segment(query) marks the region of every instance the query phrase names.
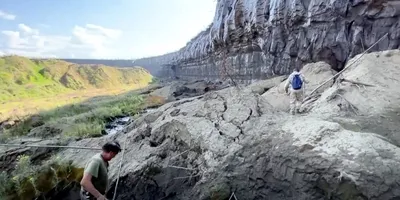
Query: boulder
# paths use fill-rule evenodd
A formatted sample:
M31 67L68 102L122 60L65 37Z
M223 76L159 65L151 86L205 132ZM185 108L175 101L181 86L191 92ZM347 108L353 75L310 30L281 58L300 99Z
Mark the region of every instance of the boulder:
M272 88L273 88L282 83L287 77L288 76L280 76L276 77L260 81L257 81L246 87L252 91L252 92L257 93L261 95L263 94Z
M150 93L150 95L163 97L166 101L172 101L190 97L199 96L211 91L219 90L227 87L227 85L219 81L212 82L208 81L193 81L189 82L181 81L175 81L165 86Z
M311 63L304 66L301 70L301 72L304 76L306 81L304 86L305 92L305 96L307 95L319 85L335 75L335 71L330 68L332 67L328 64L323 62L319 62L315 63ZM289 96L285 92L284 87L286 79L278 85L272 88L266 92L262 95L267 101L269 103L277 109L284 111L289 111ZM332 80L318 90L317 93L320 93L328 88L333 85L333 80Z

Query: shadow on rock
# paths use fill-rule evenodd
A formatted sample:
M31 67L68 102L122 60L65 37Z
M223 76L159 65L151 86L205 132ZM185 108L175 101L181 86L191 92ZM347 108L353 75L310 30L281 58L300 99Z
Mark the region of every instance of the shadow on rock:
M153 165L149 165L140 171L120 178L120 180L117 191L117 198L115 199L121 200L125 199L140 200L157 200L161 199L165 200L180 199L177 196L194 187L194 185L200 180L199 176L190 176L186 170L182 169L170 168L172 167L162 168L161 166ZM112 198L114 194L115 186L114 182L112 187L107 195L108 198Z

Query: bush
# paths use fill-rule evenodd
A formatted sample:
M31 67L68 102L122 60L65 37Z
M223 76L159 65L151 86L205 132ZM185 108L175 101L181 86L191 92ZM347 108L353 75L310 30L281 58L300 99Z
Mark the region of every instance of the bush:
M10 181L9 177L6 172L1 172L0 175L0 199L9 199L9 194L8 196L9 191L11 191L13 187L12 181Z
M57 187L63 187L68 184L80 182L83 175L83 168L78 168L72 165L72 161L62 161L59 157L53 158L46 162L41 166L36 166L31 163L29 156L20 156L17 162L16 168L9 177L4 171L0 175L0 198L5 200L7 199L11 200L24 199L33 199L45 194Z
M102 130L105 124L99 121L94 121L96 122L86 123L80 123L74 124L70 130L66 131L65 130L65 135L74 137L73 136L81 138L97 137L102 136Z

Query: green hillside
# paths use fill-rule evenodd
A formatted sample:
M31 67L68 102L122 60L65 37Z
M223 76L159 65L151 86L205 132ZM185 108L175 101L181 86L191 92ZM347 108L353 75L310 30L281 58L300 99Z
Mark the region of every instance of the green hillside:
M137 89L147 86L152 79L151 73L140 67L130 68L119 68L100 65L84 65L74 64L58 60L33 61L27 58L15 56L0 57L0 102L4 102L41 97L48 97L75 91L95 89L109 89L122 88Z

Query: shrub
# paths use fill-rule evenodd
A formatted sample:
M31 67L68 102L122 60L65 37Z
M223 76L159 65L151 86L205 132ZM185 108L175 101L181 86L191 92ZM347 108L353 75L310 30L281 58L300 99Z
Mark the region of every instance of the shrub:
M102 136L102 130L105 124L99 121L93 121L95 122L87 123L78 123L73 125L71 129L66 131L65 134L67 136L73 136L81 138L96 137Z
M79 182L83 175L83 169L75 167L72 163L72 161L62 161L59 157L53 158L46 162L41 166L36 166L31 163L29 156L20 156L17 162L16 168L9 177L5 172L0 174L0 198L3 199L15 200L20 199L34 199L41 195L43 195L57 187L63 187L67 184Z

